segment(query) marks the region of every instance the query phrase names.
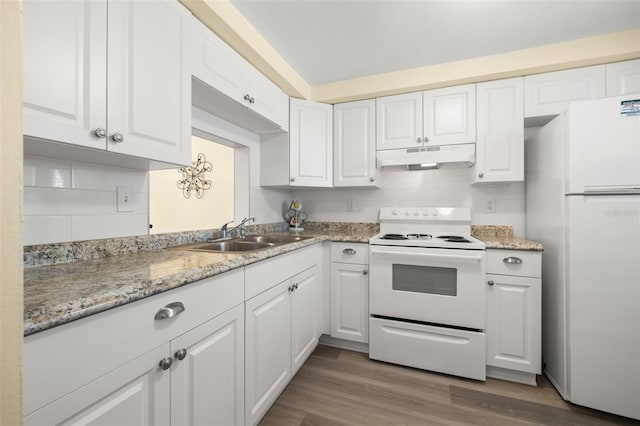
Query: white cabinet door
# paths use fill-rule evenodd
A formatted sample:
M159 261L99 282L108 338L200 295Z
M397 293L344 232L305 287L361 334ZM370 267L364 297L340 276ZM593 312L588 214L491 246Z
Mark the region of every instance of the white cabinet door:
M470 84L423 92L423 141L428 145L433 145L437 146L453 144L472 143L476 142L476 89L475 84Z
M142 425L157 426L170 424L170 371L159 368L159 361L169 355L169 345L165 344L151 351L73 392L28 415L23 419L26 426L35 425Z
M254 111L273 122L279 125L282 129L287 130L289 121L289 98L284 92L256 69L251 68L248 73L249 77L247 81L248 85L247 89L250 94L250 106Z
M608 64L606 64L606 96L609 97L620 96L629 94L640 93L640 59L635 60Z
M292 292L291 316L292 356L292 374L296 373L316 347L318 342L318 338L316 321L317 317L316 313L318 280L318 268L314 266L292 278L293 291Z
M171 380L171 424L176 425L244 425L244 305L241 304L171 341L171 353L174 357Z
M331 266L331 336L337 338L358 342L368 343L368 324L369 310L367 265L339 263L333 262Z
M291 119L290 124L290 178L292 186L332 187L332 150L333 122L332 105L297 99L291 99L290 108Z
M541 352L540 348L541 334L541 279L537 278L487 274L488 289L487 294L487 365L536 374L541 374Z
M214 34L211 30L195 18L193 18L194 35L195 45L193 75L222 93L240 103L246 103L244 96L248 94L245 89L246 85L246 73L249 66L242 57Z
M412 93L376 98L376 149L380 150L400 148L410 148L422 146L422 138L423 130L422 126L423 114L423 105L422 92Z
M477 130L476 161L474 182L491 182L522 181L524 177L524 124L523 101L523 78L514 78L477 84Z
M96 129L107 129L106 105L106 59L107 37L106 26L107 0L89 2L81 1L71 2L26 0L24 4L24 135L105 150L106 140L93 134Z
M115 152L172 163L190 165L191 127L191 53L191 19L187 11L179 2L170 0L139 2L124 2L116 1L109 3L108 34L108 149ZM120 143L113 137L120 133L123 139Z
M379 186L379 180L376 172L375 155L376 150L375 141L375 99L367 100L334 105L334 187L349 186Z
M290 380L292 375L291 370L291 301L290 292L291 280L287 280L249 300L245 304L246 331L245 386L245 421L247 425L256 424L263 416Z
M526 117L550 116L559 114L565 111L568 107L569 102L574 101L600 98L605 97L605 65L594 66L526 76L524 80L525 104L524 112Z

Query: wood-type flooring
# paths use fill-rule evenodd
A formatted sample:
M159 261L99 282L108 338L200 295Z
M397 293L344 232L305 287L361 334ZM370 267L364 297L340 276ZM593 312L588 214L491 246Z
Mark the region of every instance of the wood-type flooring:
M261 421L262 426L313 425L482 425L490 426L510 425L640 425L640 422L567 403L563 400L544 376L539 376L537 387L488 378L486 383L370 360L366 354L319 345Z

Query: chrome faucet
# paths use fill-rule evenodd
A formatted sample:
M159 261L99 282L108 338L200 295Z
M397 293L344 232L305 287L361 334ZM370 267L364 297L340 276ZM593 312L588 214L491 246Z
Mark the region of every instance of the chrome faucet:
M232 220L222 225L219 232L219 238L222 239L228 238L228 232L227 228L228 224L235 222Z
M250 217L250 218L245 217L241 222L241 223L236 226L227 232L230 234L239 228L240 230L240 237L243 238L246 236L246 231L245 227L246 223L251 222L251 221L255 222L255 218L254 217Z

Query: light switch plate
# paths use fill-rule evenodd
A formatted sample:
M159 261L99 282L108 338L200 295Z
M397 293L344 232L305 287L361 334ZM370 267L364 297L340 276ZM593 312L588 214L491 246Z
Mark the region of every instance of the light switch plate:
M133 212L133 187L117 186L117 212Z
M356 211L355 210L355 200L351 199L348 199L347 202L347 206L346 210L350 212Z

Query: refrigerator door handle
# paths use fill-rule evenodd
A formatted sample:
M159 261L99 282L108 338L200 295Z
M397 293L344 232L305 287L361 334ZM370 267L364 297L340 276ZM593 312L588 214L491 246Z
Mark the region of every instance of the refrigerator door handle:
M613 194L636 194L640 193L640 184L635 185L620 185L612 186L614 185L600 186L585 186L584 191L584 195Z

